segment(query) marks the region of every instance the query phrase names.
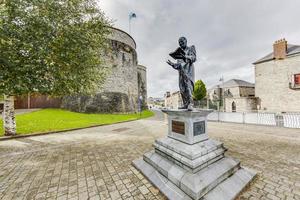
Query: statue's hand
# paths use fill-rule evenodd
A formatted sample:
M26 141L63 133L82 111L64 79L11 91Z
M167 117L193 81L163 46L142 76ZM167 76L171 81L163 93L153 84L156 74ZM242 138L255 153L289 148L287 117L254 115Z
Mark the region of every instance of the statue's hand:
M175 63L171 62L173 61L168 60L167 63L168 64L173 67L174 67Z
M190 61L192 61L192 56L188 55L185 55L185 58Z

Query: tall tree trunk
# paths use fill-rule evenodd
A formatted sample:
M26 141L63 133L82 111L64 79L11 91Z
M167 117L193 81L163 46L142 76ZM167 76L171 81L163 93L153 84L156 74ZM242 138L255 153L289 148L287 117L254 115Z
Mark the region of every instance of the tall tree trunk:
M8 96L4 95L4 105L3 118L4 134L5 136L9 136L16 135L16 123L15 119L14 102L14 97L12 96Z

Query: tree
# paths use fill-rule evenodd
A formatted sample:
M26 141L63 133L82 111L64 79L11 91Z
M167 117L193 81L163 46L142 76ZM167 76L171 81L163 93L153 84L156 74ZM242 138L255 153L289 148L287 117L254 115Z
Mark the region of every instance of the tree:
M194 87L193 98L198 101L202 100L206 95L207 91L206 92L206 87L202 80L197 80L195 83Z
M106 41L106 37L109 32L110 21L105 16L97 6L95 0L2 0L0 6L0 48L1 52L0 59L0 94L5 94L4 119L4 123L5 135L16 135L14 113L13 96L26 94L31 92L35 92L57 96L80 93L91 93L95 91L96 85L102 83L105 77L106 71L101 58L101 54L107 46Z

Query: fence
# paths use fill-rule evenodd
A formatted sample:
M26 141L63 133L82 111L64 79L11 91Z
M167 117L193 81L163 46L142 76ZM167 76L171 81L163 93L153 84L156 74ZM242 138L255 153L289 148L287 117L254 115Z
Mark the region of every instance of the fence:
M247 112L214 112L208 115L208 120L212 121L231 122L237 123L252 124L264 125L275 126L293 128L300 128L300 113L287 113L281 114L269 113Z
M288 113L290 114L285 114L281 115L283 116L283 121L284 127L295 128L300 128L300 113L296 114L297 113Z

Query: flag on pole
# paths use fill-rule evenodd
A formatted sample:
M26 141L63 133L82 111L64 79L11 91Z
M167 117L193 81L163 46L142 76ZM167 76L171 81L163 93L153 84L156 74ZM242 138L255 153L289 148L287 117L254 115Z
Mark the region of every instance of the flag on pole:
M131 20L132 18L136 18L137 17L135 13L131 12L129 14L129 34L131 34Z
M136 18L137 17L135 13L131 12L129 14L129 20L133 19L131 18Z

